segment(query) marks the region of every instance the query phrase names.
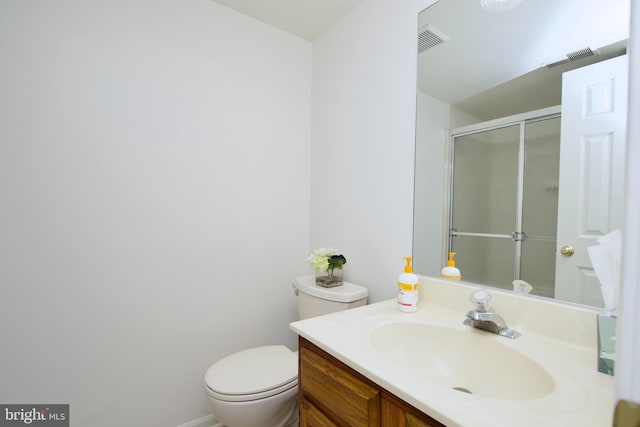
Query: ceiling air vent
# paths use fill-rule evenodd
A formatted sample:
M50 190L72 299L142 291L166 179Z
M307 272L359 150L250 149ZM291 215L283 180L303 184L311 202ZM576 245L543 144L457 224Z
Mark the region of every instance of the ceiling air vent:
M418 36L418 53L421 53L438 45L450 40L450 37L446 35L439 30L428 24L420 29Z
M588 47L586 47L586 48L572 52L567 54L567 57L570 62L572 62L588 57L594 56L594 52Z
M544 63L545 68L552 68L566 63L573 62L596 55L598 53L593 51L588 47L581 49L573 52L567 53L565 57Z

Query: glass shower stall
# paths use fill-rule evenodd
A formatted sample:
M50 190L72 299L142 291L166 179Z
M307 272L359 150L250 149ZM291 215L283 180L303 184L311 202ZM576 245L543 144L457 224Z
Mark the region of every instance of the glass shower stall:
M513 290L513 280L524 280L533 287L532 294L554 297L560 142L560 115L558 107L557 112L549 114L549 109L520 115L464 127L452 131L451 144L448 251L456 252L456 263L462 271L463 280Z

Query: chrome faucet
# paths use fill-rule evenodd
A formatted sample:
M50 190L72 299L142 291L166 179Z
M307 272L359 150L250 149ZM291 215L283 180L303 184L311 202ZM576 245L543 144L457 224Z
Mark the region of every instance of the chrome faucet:
M509 328L503 318L492 310L490 302L491 298L491 294L487 291L483 289L479 289L472 293L470 297L470 301L475 304L475 309L470 311L466 314L466 318L463 323L472 327L485 330L514 340L522 334Z

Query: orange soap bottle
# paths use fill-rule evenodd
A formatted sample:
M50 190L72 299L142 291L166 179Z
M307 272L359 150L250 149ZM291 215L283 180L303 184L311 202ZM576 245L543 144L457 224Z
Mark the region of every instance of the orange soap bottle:
M412 272L411 257L404 257L407 264L404 268L404 273L401 274L398 279L398 284L397 305L399 310L403 312L414 312L417 310L418 298L418 277Z
M454 258L456 254L455 252L449 252L449 259L446 267L441 270L441 277L448 279L461 280L461 273L459 269L455 267L455 263Z

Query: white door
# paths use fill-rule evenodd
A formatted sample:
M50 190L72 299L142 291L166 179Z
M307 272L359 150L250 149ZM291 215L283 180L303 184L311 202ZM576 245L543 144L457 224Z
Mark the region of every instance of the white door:
M597 243L598 238L622 226L628 79L628 59L626 55L564 73L562 87L561 150L560 160L555 298L603 307L599 282L593 270L586 248ZM573 249L573 254L563 254L562 247Z

